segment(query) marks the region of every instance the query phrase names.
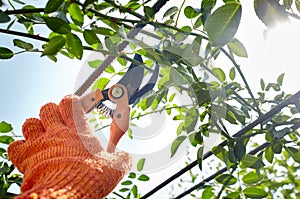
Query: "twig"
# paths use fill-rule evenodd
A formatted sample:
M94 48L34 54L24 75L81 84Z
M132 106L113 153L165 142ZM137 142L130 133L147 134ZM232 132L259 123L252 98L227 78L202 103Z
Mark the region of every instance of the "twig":
M245 84L246 88L252 99L257 111L260 117L261 114L262 116L261 110L260 110L258 105L251 90L249 85L243 73L240 68L240 67L235 61L228 53L227 51L226 51L222 48L219 49L230 59L230 60L234 65L240 75L242 79Z
M178 24L180 14L184 5L186 1L187 0L183 0L183 1L179 9L177 17L175 22L175 26L179 25Z
M7 10L3 12L9 15L16 14L24 14L37 13L44 12L44 8L34 8L30 9L24 9L8 10Z
M49 40L48 38L42 37L38 35L33 35L26 33L16 31L4 29L0 28L0 33L10 34L13 35L25 37L41 41L48 42Z

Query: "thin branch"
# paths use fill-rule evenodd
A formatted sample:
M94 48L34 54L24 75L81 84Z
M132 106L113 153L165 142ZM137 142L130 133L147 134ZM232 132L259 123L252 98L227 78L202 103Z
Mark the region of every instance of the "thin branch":
M287 12L287 14L291 17L296 18L294 19L300 20L300 16L294 13L291 13Z
M177 17L175 22L175 26L177 26L178 25L179 17L181 13L183 7L186 1L187 0L183 0L183 1L179 9Z
M48 38L42 37L38 35L33 35L26 33L16 31L4 29L0 28L0 33L3 33L13 35L25 37L41 41L48 42L49 40Z
M35 8L31 9L24 9L8 10L7 10L3 12L9 15L16 14L24 14L37 13L44 12L44 8Z
M124 199L126 198L116 192L114 192L112 193L123 199Z
M230 60L234 65L241 77L246 87L246 88L252 99L257 111L260 117L261 114L262 116L261 110L260 110L258 105L251 90L249 85L243 73L240 68L240 67L235 61L228 53L227 51L222 48L219 49L230 59Z

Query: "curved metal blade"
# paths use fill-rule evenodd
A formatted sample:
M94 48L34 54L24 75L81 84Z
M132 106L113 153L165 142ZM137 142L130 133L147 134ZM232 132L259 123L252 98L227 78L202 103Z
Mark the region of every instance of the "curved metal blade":
M120 80L118 83L123 85L127 88L128 94L129 99L137 92L142 82L144 75L144 68L138 66L132 63L126 73ZM137 54L135 54L134 59L139 62L142 63L143 63L143 61L141 55Z
M156 62L155 68L152 75L150 79L147 83L146 85L145 85L140 89L133 95L129 98L129 104L133 104L136 100L142 96L147 92L153 89L156 83L159 73L159 66Z

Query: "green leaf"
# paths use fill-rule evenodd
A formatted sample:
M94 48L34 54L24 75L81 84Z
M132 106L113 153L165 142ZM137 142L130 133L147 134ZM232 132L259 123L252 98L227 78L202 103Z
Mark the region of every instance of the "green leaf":
M129 188L123 188L118 191L122 192L126 192L130 190Z
M202 193L202 195L201 199L211 199L214 195L214 194L213 190L211 186L207 186L209 187L206 187Z
M180 72L179 72L177 68L171 67L170 70L170 80L172 80L176 86L180 86L188 83L188 82L185 76Z
M250 172L244 175L242 179L244 183L249 184L254 184L260 181L261 181L262 177L262 175L258 175L257 172L253 171Z
M228 156L228 152L221 146L216 146L212 148L211 152L217 157L225 163L227 163Z
M195 29L199 28L202 24L202 16L203 15L199 16L193 25L194 30Z
M47 13L51 13L57 10L63 2L63 0L49 0L46 5L44 12Z
M33 49L33 45L30 43L28 43L18 39L14 39L13 41L15 47L16 46L23 49L28 50L26 51Z
M98 68L102 62L102 60L94 60L92 61L88 61L88 65L92 68Z
M265 149L265 157L268 162L271 163L273 162L274 154L273 149L272 151L272 147L268 146L270 147L267 147L266 151Z
M244 156L241 161L244 166L247 167L255 169L258 169L264 166L264 164L261 158L251 155L248 155L248 154Z
M277 84L280 86L282 86L283 81L284 77L285 74L283 72L277 79Z
M290 10L293 3L293 0L283 0L284 5L285 9Z
M58 51L62 49L62 48L65 44L66 43L66 39L62 36L58 36L60 35L56 36L55 36L51 38L46 46L46 47L43 52L43 55L55 55Z
M274 142L276 143L272 143L271 147L273 152L276 154L280 154L282 151L282 143L280 142Z
M79 37L76 35L72 33L71 34L67 34L66 47L69 53L73 54L77 59L81 59L83 54L83 46L81 41Z
M175 15L178 11L179 10L178 7L174 6L170 8L164 13L163 18L165 18L172 15Z
M191 108L187 111L185 116L184 119L184 128L188 133L196 129L195 128L195 127L197 123L199 116L199 114L198 109L197 109L193 107L194 108Z
M137 198L138 196L138 189L136 185L134 185L131 190L131 192L132 192L134 197Z
M187 137L188 136L183 135L182 136L178 136L173 142L171 146L171 157L173 157L178 149L179 147Z
M265 89L265 83L263 79L260 79L261 90L264 91Z
M84 21L84 16L82 11L79 6L80 5L75 4L77 3L73 3L69 5L68 11L69 13L73 22L77 25L80 26L82 26Z
M128 1L130 2L125 5L126 8L131 8L129 9L133 11L136 10L141 7L141 4L138 3L134 1Z
M68 23L59 18L51 17L45 17L44 19L46 23L47 26L54 32L61 34L67 34L71 32L71 28L69 27Z
M200 146L197 152L197 162L200 170L202 170L202 162L203 158L204 146L202 146L204 145Z
M138 180L143 181L148 181L150 179L147 175L141 174L143 175L139 176Z
M229 76L231 80L234 80L236 75L235 70L235 69L233 66L230 70Z
M128 180L125 181L120 184L123 185L131 185L132 183L132 181Z
M145 163L145 158L143 158L139 160L137 164L137 169L138 171L142 171Z
M201 4L202 16L201 14L202 22L205 23L207 19L210 15L211 14L211 10L213 9L216 4L216 0L202 0Z
M212 71L217 77L221 82L225 82L226 80L226 76L224 72L221 68L213 68Z
M104 78L99 78L95 83L92 88L93 91L97 89L104 90L104 89L109 82L111 80L107 78L102 77Z
M12 125L4 121L3 120L0 124L0 133L5 133L9 132L13 130Z
M286 150L290 155L296 162L300 163L300 153L298 149L291 147L286 147Z
M232 40L239 26L242 10L241 5L238 3L229 3L220 7L210 15L206 21L205 26L205 30L206 30L212 46L218 46L216 47L224 46L224 45Z
M10 19L9 15L0 10L0 23L5 23L9 22L11 18Z
M232 113L234 112L228 111L227 110L225 119L232 124L238 124L236 120L235 115Z
M228 195L223 198L226 199L240 199L240 192L236 191L238 192L232 192L228 194Z
M228 46L231 52L240 57L246 57L247 59L248 55L245 47L238 39L234 38L231 40L232 41L228 43Z
M100 27L96 30L95 31L99 34L101 34L107 36L111 36L115 35L115 31L108 28L102 27Z
M216 177L216 181L222 184L227 185L232 185L236 183L237 181L237 177L236 179L233 175L229 174L222 174Z
M283 23L288 21L288 15L283 5L280 5L279 1L269 0L255 0L254 2L254 6L256 14L261 21L268 27L272 27L271 28L277 25L278 24Z
M117 61L123 66L126 66L127 64L127 60L121 57L117 57Z
M109 65L105 70L105 72L110 73L115 73L115 70L112 65Z
M238 140L235 145L234 148L234 154L236 158L236 159L240 161L242 159L246 152L246 146L244 145L244 141L242 140Z
M11 143L15 140L10 136L2 135L4 136L0 136L0 143L6 144L10 144Z
M100 47L101 49L102 47L102 46L101 42L94 31L92 30L90 30L86 29L85 31L84 29L83 35L85 40L92 48L97 49Z
M300 11L300 0L295 0L296 9L297 9L299 13Z
M135 177L136 179L136 174L132 172L130 174L129 172L128 178L134 179Z
M186 6L188 7L185 7L184 12L185 16L189 19L195 18L196 17L200 14L200 10L198 9L196 9L190 6Z
M155 13L152 8L148 6L144 6L144 10L145 16L147 19L154 19Z
M244 188L243 192L245 196L249 198L254 198L256 199L261 198L266 198L264 197L268 196L267 192L260 188L250 187L249 187L245 189Z
M14 55L14 53L9 49L4 47L0 47L0 59L9 59L13 57Z

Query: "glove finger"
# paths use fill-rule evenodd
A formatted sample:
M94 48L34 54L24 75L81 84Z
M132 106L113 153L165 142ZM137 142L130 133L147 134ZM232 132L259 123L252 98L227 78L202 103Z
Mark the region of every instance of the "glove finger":
M48 103L41 108L40 112L40 116L42 124L43 125L45 130L50 126L55 126L59 124L64 124L64 122L62 118L57 105L53 103Z
M27 142L24 140L17 140L19 141L15 141L8 146L8 151L7 149L8 155L12 163L18 167L18 165L19 165L21 161L22 163L23 156L26 152L27 151L21 150L20 151L20 146L21 146ZM22 147L21 148L22 150Z
M45 132L44 128L40 120L36 118L28 118L24 123L22 127L22 131L24 136L26 140L31 139L33 139L37 137Z
M83 109L81 105L80 101L78 97L73 95L69 95L65 97L64 97L60 103L59 106L59 110L64 121L67 126L71 128L75 129L79 132L77 133L83 133L87 131L87 126Z
M67 126L72 129L79 135L79 138L87 150L92 154L96 154L101 151L103 150L101 144L97 138L93 135L88 127L88 125L86 122L85 114L80 101L79 97L73 95L69 95L65 97L64 97L60 103L59 105L59 109L62 117Z

